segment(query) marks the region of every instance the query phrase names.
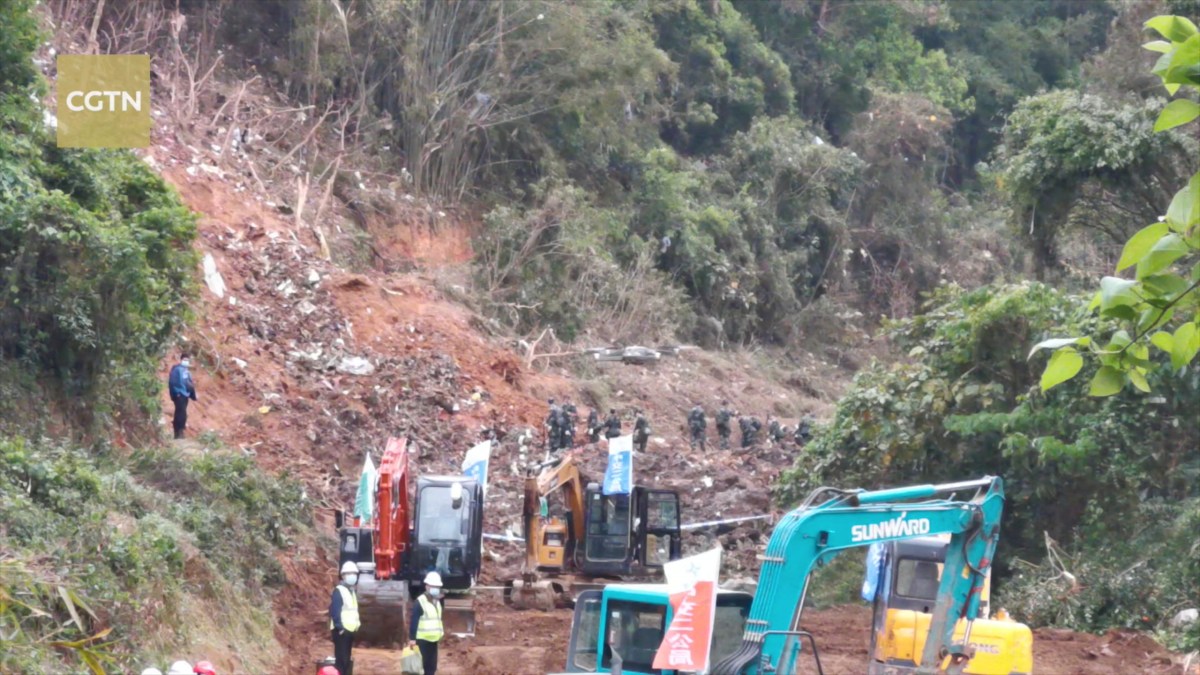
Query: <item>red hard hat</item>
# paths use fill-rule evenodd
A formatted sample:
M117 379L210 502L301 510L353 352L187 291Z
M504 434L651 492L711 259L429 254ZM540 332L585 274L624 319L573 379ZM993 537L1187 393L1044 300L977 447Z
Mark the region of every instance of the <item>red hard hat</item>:
M205 661L201 661L194 665L194 673L198 675L217 675L216 671L211 662Z
M317 673L317 675L340 675L338 670L333 666L323 666Z

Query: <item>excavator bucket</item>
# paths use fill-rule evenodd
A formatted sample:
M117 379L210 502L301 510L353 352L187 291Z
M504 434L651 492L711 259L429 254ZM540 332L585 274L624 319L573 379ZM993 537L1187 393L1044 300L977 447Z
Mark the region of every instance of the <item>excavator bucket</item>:
M544 580L514 580L505 588L505 597L506 603L515 609L521 610L532 609L547 611L553 610L562 602L563 590L562 586L556 582Z
M408 582L400 580L375 580L372 571L361 575L356 589L358 598L361 625L357 638L360 642L375 646L388 646L402 644L407 641L407 622L410 609Z
M468 591L460 592L450 591L443 602L443 625L445 633L454 635L458 637L473 637L475 632L476 617L474 607L474 591Z

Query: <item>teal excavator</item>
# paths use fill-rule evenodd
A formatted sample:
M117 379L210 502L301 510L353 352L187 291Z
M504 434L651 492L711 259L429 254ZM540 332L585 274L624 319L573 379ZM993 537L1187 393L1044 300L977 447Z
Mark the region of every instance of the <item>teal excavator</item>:
M977 480L871 491L818 488L803 503L780 520L767 543L754 600L730 597L731 609L717 617L711 651L714 675L797 674L804 654L815 661L815 672L822 672L814 636L799 627L811 573L846 549L903 541L913 543L949 535L936 555L942 566L934 596L915 609L883 607L885 612L907 612L903 617L892 617L891 626L904 622L920 627L910 630L911 656L879 659L880 652L895 655L900 649L874 649L863 672L961 675L965 673L1028 673L1031 669L1031 639L1028 628L1015 622L976 621L999 535L1004 497L1002 479L989 476ZM640 593L639 599L617 598L621 586L609 586L599 595L577 605L567 672L607 672L615 654L622 654L624 673L668 674L638 662L639 647L652 657L672 614L666 588L630 587ZM623 613L638 616L633 638L622 640L620 626L608 625L623 619ZM989 657L1003 655L1008 663L998 669L992 659L971 659L980 643ZM912 583L897 579L898 588ZM972 627L981 629L973 640Z
M714 665L713 675L736 675L759 672L796 673L803 639L815 645L811 634L799 629L806 591L814 568L828 564L842 550L878 543L946 534L950 537L925 643L915 672L920 675L961 674L972 656L968 648L972 622L979 614L980 597L998 543L1004 498L1002 478L989 476L977 480L871 491L822 488L813 491L801 506L788 513L776 527L767 545L754 598L739 649ZM966 622L964 636L956 640L956 627L960 619ZM954 493L973 492L969 500L954 500Z

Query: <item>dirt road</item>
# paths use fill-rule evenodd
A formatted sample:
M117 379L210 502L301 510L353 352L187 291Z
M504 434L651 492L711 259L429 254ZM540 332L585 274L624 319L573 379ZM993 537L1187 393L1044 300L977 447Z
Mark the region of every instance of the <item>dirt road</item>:
M572 613L566 609L551 612L515 611L487 600L481 608L477 635L470 639L448 638L443 645L439 675L542 675L563 669ZM1131 632L1112 631L1099 636L1052 629L1035 630L1034 651L1034 672L1040 675L1167 675L1181 672L1178 659L1146 636ZM824 610L807 612L803 627L815 634L824 675L861 675L868 657L870 610L867 606L842 606ZM355 649L355 673L359 675L397 675L399 671L398 649ZM312 662L328 654L328 644L314 645ZM798 675L818 672L812 662L806 662Z

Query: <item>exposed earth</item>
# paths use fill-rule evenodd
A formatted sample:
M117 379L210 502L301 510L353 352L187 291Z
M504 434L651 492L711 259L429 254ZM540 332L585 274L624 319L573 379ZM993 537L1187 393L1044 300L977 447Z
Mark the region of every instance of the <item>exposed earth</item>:
M455 472L465 450L490 429L500 441L493 453L484 530L491 533L519 532L521 465L542 456L538 435L547 397L574 398L583 417L590 406L618 408L629 427L634 406L647 411L655 431L647 452L634 458L637 482L680 490L686 523L762 514L765 520L685 535L684 552L704 550L718 539L726 550L722 580L753 579L777 509L769 489L796 449L790 446L692 452L684 439L685 412L695 400L714 411L723 397L764 420L769 413L789 421L806 414L825 417L856 367L880 349L864 336L859 353L816 353L769 370L757 368L753 355L688 350L653 367L547 359L530 359L528 350L500 337L487 320L458 300L455 290L465 284L473 230L469 222L448 218L437 225L371 221L376 262L350 272L321 257L315 235L297 226L237 169L194 171L215 160L170 138L161 138L152 160L200 217L199 253L212 256L225 288L221 297L203 288L194 327L187 335L201 398L190 419L189 451L246 453L267 469L296 476L307 488L319 534L280 558L289 582L275 600L276 636L288 655L276 672L308 673L330 650L325 610L334 578L333 510L350 504L365 450L377 459L388 436L406 435L419 453L419 472ZM547 673L562 669L571 618L569 610L516 612L504 606L498 594L480 593L477 633L471 640L447 639L439 673ZM1035 672L1055 675L1180 672L1177 658L1146 636L1114 632L1101 636L1040 629L1035 637ZM871 611L859 605L808 613L804 627L816 634L826 673L862 673ZM482 584L494 586L520 572L521 549L509 542L487 542ZM397 651L356 649L356 673L399 673ZM594 446L576 449L593 476L601 470L604 451ZM535 440L524 456L516 439L523 430L534 430ZM239 670L239 661L213 659L223 671Z

